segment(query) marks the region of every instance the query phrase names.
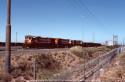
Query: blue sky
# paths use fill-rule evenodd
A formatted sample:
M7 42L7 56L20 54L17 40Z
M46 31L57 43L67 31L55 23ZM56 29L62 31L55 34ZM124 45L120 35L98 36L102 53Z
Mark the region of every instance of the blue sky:
M115 34L119 36L119 41L122 42L122 39L125 38L125 27L124 29L125 23L125 0L12 0L12 41L15 41L15 35L17 31L18 33L18 41L23 42L24 38L24 36L28 34L38 36L58 37L62 38L77 39L87 41L93 41L93 35L94 33L96 43L97 42L103 42L106 40L110 40L112 39L112 35ZM5 35L6 17L6 0L0 0L0 41L5 41Z

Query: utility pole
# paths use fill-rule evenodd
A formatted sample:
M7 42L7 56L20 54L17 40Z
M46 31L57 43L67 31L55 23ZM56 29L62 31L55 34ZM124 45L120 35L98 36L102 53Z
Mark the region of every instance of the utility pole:
M94 31L92 35L93 43L95 42L95 35Z
M15 46L17 46L17 31L16 34Z
M113 35L113 45L116 46L118 45L118 36L117 35Z
M5 60L5 69L6 73L10 73L11 65L11 0L7 0L7 18L6 31L6 47Z
M123 37L123 41L122 45L124 46L124 39Z

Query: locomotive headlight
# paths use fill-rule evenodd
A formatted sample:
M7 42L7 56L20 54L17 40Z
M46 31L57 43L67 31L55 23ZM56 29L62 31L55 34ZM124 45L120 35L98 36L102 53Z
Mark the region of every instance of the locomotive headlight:
M71 44L72 43L70 39L69 44Z
M55 39L55 44L58 44L58 39Z
M31 42L31 40L25 40L25 43L30 44Z
M31 40L28 40L28 43L31 43Z

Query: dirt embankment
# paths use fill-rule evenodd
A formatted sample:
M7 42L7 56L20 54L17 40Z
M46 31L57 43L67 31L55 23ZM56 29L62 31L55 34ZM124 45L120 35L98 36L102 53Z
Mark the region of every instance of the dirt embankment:
M73 47L67 51L51 52L47 54L40 54L42 53L36 54L23 54L19 53L19 55L12 55L11 61L12 65L11 74L9 75L5 75L3 70L1 68L0 75L0 82L7 80L13 80L11 81L13 82L23 82L25 80L29 80L34 79L34 74L36 74L36 79L40 79L42 80L47 79L51 77L52 77L58 73L62 72L68 69L72 69L74 67L79 64L83 64L85 60L89 61L89 60L98 56L111 50L110 48L104 47L100 47L92 48L94 47L89 48L75 47ZM4 62L3 58L1 56L0 58L0 64L2 65Z
M105 72L104 74L100 76L100 78L101 82L125 82L125 52L123 52L123 53L118 55L112 62L109 67Z

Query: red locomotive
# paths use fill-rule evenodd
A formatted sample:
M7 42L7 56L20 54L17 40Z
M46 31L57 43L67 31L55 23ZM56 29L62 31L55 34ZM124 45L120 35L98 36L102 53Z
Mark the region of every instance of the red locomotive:
M54 38L43 37L37 36L38 37L27 35L29 36L25 36L25 41L23 47L26 48L50 48L55 47L55 45L56 43Z
M25 35L25 40L23 46L25 48L69 48L73 46L79 46L88 47L97 46L101 46L101 44L97 43L89 43L83 42L80 40L73 40L67 39L55 38L51 38L45 37L35 36L27 35L26 37Z

